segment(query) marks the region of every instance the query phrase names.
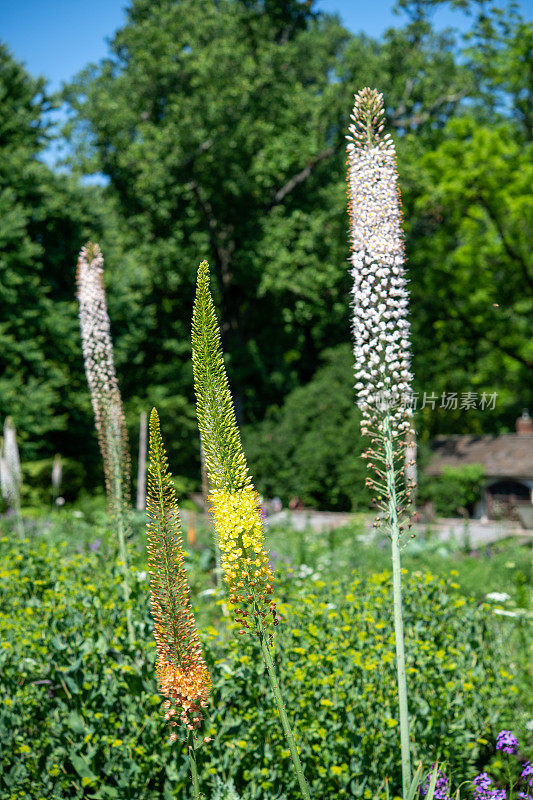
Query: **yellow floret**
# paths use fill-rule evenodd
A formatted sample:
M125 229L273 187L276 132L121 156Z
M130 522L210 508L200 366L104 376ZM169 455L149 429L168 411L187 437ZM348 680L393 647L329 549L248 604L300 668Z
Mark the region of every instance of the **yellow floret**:
M267 596L272 590L270 584L273 576L265 549L258 494L250 486L236 491L213 490L210 496L212 514L220 548L222 565L226 582L231 593L240 597L238 603L250 604L262 609ZM267 615L264 624L273 618Z

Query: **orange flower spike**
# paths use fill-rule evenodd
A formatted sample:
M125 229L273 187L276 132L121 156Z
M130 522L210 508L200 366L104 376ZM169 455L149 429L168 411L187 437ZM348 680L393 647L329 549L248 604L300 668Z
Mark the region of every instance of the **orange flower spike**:
M179 513L176 496L161 435L157 411L153 408L150 418L150 460L148 474L147 515L147 530L152 612L155 624L154 633L157 648L156 671L159 692L164 698L165 718L173 728L181 721L189 732L199 728L203 718L202 709L207 706L211 683L203 656L190 601L190 594L185 570ZM173 732L170 739L174 742L177 737Z

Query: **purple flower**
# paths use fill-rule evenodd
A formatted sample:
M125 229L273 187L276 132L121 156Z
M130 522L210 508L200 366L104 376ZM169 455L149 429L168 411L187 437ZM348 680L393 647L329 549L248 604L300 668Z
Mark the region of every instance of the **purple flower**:
M516 737L511 731L503 730L498 734L496 745L496 749L501 750L504 752L511 754L515 754L518 749L518 741Z
M98 538L89 544L89 549L94 552L98 551L99 548L101 544L101 539Z
M523 764L523 770L520 776L524 779L528 779L527 782L529 787L533 787L533 765L528 761Z
M533 800L533 797L529 794L525 792L519 792L518 795L519 800Z
M506 794L505 790L493 789L490 788L492 780L485 772L473 779L474 789L474 800L506 800Z
M278 554L277 552L272 550L270 552L269 565L273 572L275 569L275 563L278 558Z
M491 782L490 776L486 773L482 773L475 778L474 778L473 782L476 792L485 791L489 789Z
M448 800L448 779L444 773L439 769L437 769L437 777L434 794L434 800ZM422 795L426 796L428 792L435 764L431 764L431 772L430 772L421 788Z

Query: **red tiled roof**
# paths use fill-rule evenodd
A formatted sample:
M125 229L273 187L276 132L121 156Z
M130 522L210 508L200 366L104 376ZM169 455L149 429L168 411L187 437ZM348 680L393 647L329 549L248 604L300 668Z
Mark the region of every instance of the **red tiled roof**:
M483 435L477 436L467 435L438 436L431 443L432 456L426 471L429 475L439 475L444 466L457 467L469 464L483 464L486 476L504 478L519 477L533 479L533 435L519 434L506 434L501 436Z

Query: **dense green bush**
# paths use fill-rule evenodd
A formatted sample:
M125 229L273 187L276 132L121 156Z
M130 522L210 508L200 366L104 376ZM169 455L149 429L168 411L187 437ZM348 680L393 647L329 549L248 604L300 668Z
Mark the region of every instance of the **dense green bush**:
M0 542L1 573L0 604L0 800L20 798L113 798L142 800L188 796L187 764L179 745L170 748L154 680L154 655L144 556L133 547L133 612L139 644L129 652L120 589L121 574L106 534L91 547L87 523L80 531L80 554L72 541L54 544L47 533L20 544L5 536ZM275 655L313 793L317 797L368 797L386 773L398 787L399 757L389 575L381 572L366 580L326 584L307 568L277 575L284 624L279 626ZM463 777L472 774L474 761L480 757L481 737L492 742L502 710L515 696L511 677L487 625L486 609L459 595L454 586L426 573L413 573L406 581L405 605L413 734L417 758L446 758ZM204 552L188 559L189 571L214 687L211 719L214 741L200 754L205 791L209 797L217 774L224 782L233 779L238 794L248 799L293 796L292 773L256 645L239 637L226 640L225 625L211 593L200 595L210 578L201 565ZM209 617L220 630L206 624Z
M430 477L422 474L418 491L418 502L425 502L430 501L434 502L436 513L445 516L453 516L466 511L471 514L476 503L481 499L485 473L484 467L479 464L469 464L459 467L444 466L441 476L435 477Z
M366 469L361 458L363 443L360 432L360 416L355 404L353 386L353 358L350 345L346 343L323 353L324 363L309 383L292 391L281 408L272 408L263 423L245 429L245 445L251 468L260 491L270 497L279 496L286 505L293 495L310 506L332 509L347 510L369 506L370 495L365 486Z

